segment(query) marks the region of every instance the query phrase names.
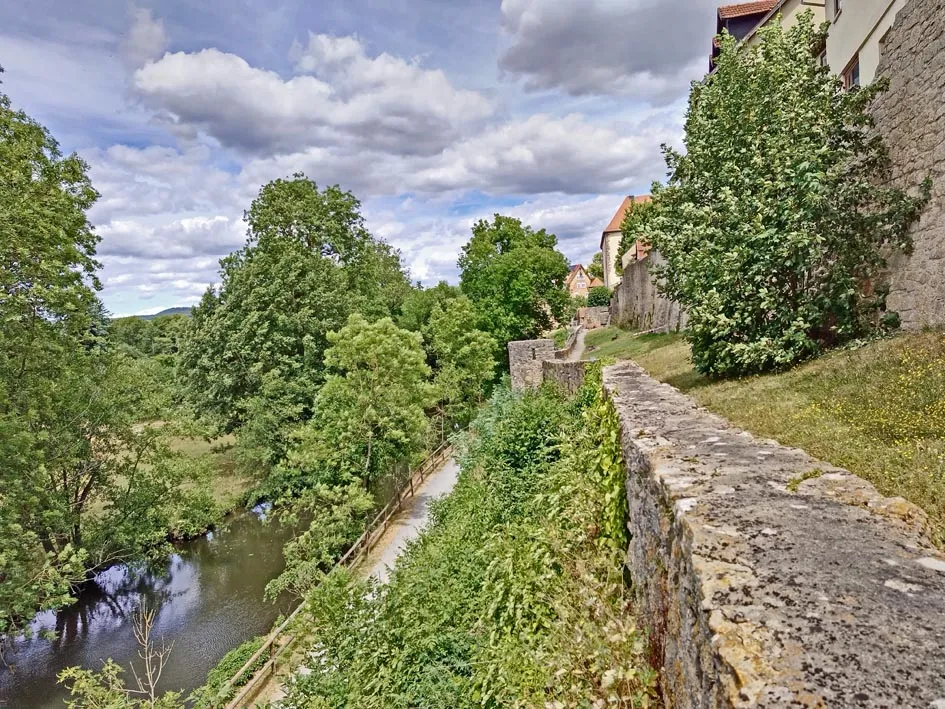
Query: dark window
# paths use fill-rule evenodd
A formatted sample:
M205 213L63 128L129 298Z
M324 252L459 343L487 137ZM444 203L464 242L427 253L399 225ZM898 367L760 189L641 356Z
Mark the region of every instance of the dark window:
M858 54L845 71L843 75L843 80L845 88L849 89L860 86L860 68Z

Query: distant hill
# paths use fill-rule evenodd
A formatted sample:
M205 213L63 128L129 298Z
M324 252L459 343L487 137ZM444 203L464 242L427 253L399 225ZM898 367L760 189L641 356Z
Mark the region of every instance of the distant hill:
M191 312L191 307L172 307L151 315L136 316L144 320L152 320L158 317L176 315L183 315L189 317Z

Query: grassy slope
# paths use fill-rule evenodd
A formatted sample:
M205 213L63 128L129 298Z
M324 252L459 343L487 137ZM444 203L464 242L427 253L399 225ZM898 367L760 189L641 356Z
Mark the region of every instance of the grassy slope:
M798 447L871 481L883 494L903 496L924 508L932 521L934 542L945 548L945 336L940 332L906 334L868 344L857 349L835 351L783 373L734 380L712 381L696 373L688 362L689 347L680 335L635 335L612 327L588 333L586 340L593 358L633 359L658 379L670 383L695 398L701 404L755 434Z

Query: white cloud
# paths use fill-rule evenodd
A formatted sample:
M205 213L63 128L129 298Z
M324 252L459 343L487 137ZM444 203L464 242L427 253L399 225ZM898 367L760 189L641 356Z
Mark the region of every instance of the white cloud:
M103 256L121 256L155 260L178 259L203 256L218 257L240 248L245 241L245 227L241 221L224 216L195 216L160 223L156 225L133 219L116 219L98 228L98 232L102 239L97 252Z
M168 112L174 125L187 130L203 132L230 147L261 155L290 153L313 146L338 145L405 155L434 155L459 136L461 126L484 119L493 110L488 100L478 93L453 87L444 74L384 53L371 59L358 39L310 35L308 47L295 46L292 53L302 74L285 80L275 72L255 67L236 55L209 48L195 53L175 52L139 69L134 76L134 88L153 105Z
M576 194L619 191L639 183L647 183L663 175L660 143L675 140L675 126L656 121L650 126L639 126L625 133L610 127L591 124L578 114L560 118L539 114L526 119L497 126L448 148L438 163L420 172L408 181L418 189L433 192L454 189L477 189L492 194L533 194L553 192Z
M707 69L711 38L715 30L714 13L718 3L713 0L541 0L501 0L501 25L511 39L511 44L500 56L499 67L510 75L524 78L528 90L560 89L572 95L604 95L633 97L660 103L671 102L684 94L689 81L703 75Z
M132 6L128 9L132 20L131 26L121 45L122 57L129 69L136 69L162 56L169 43L163 20L155 19L149 9Z

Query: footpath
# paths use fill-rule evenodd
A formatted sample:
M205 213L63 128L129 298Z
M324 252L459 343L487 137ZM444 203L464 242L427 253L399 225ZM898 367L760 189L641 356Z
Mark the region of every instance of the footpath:
M357 565L357 571L366 577L373 576L381 583L387 582L399 556L413 539L417 538L430 521L431 502L436 499L451 492L458 479L459 467L455 459L449 458L433 472L429 474L415 491L413 497L404 503L399 513L392 518L384 533L373 546L371 552ZM246 707L273 705L286 696L283 684L290 677L292 663L283 667L262 686Z

